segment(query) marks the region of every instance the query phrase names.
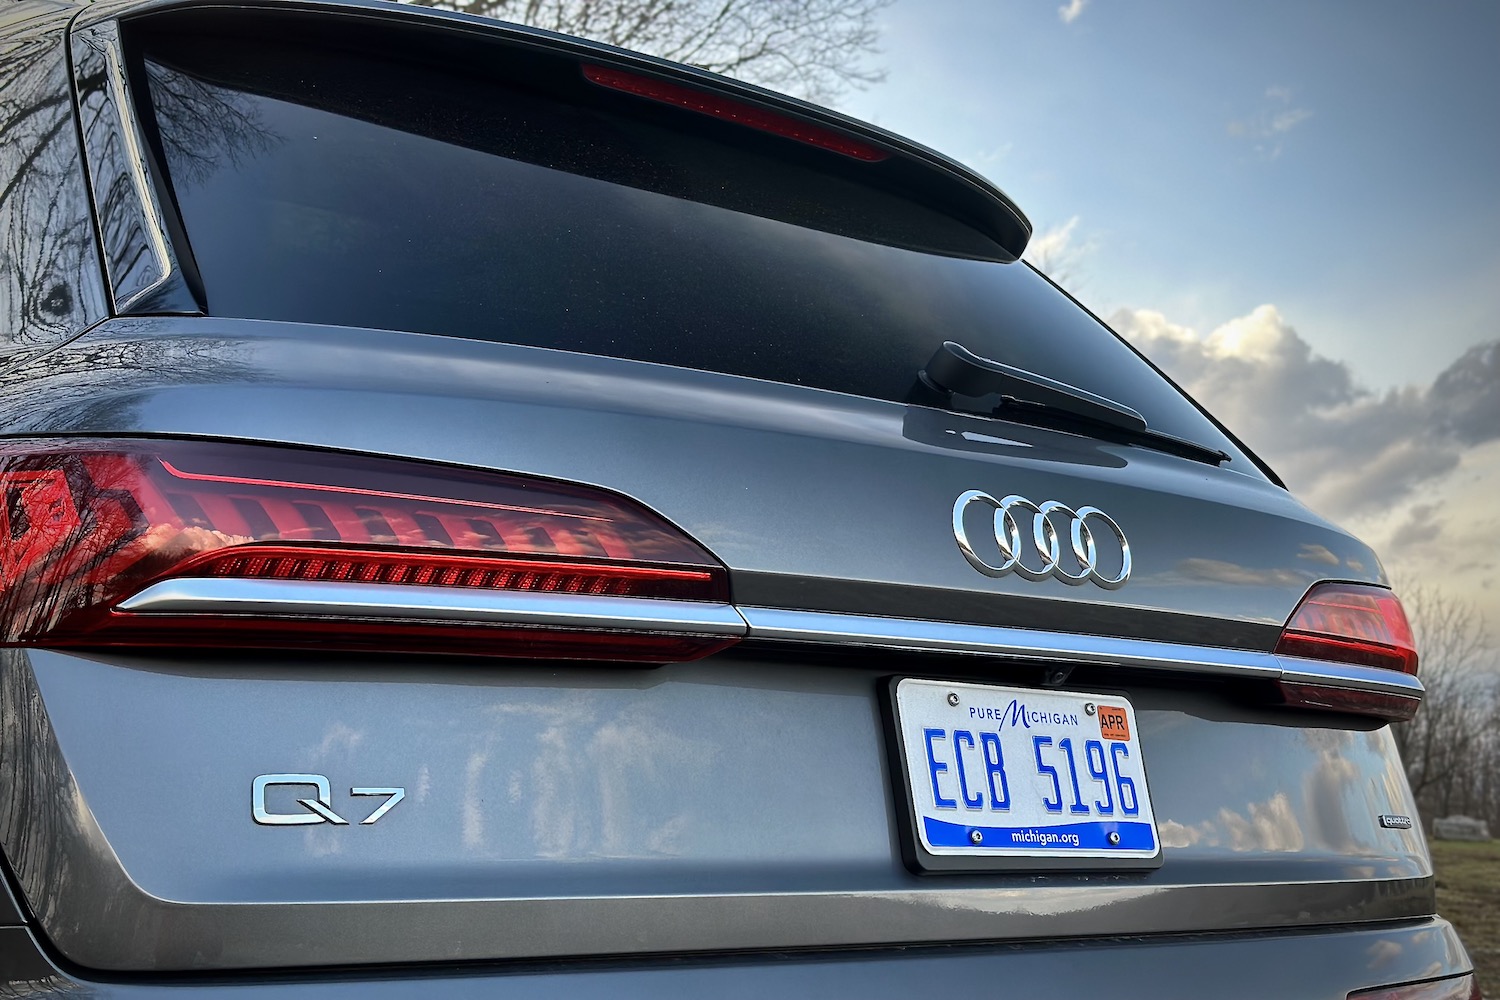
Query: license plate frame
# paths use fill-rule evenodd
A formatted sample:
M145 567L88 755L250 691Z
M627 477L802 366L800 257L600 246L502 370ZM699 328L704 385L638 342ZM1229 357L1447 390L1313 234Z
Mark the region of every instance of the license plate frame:
M1037 871L1145 871L1161 867L1162 852L1133 703L1122 693L1031 688L995 683L895 676L884 682L885 735L904 861L915 873ZM1004 771L1016 775L999 783L1014 807L1046 776L1032 773L1030 754L1021 757L1017 743L1031 736L1051 736L1054 742L1035 751L1060 773L1056 794L1063 808L1059 822L998 825L1002 819L1031 819L1036 809L996 810L994 774L987 791L959 785L954 760L936 750L929 754L922 736L912 739L912 729L944 728L950 736L960 728L974 738L975 748L963 748L975 777L998 757ZM1097 761L1085 746L1086 764L1077 771L1082 798L1073 795L1071 776L1056 740L1069 737L1101 743L1100 769L1131 780L1139 809L1135 816L1098 817L1101 796L1120 798L1116 812L1122 814L1126 799L1118 783L1109 792L1088 769ZM1033 843L996 843L1019 831L1023 838L1063 829L1079 836L1079 845L1039 846ZM960 822L930 826L925 818L943 819L932 801L937 794L958 806L946 812ZM989 834L990 844L951 844L955 824L970 838L976 829ZM1111 823L1120 834L1122 846L1112 847L1105 843ZM1088 819L1068 811L1079 802L1094 806ZM1123 721L1124 739L1113 739L1103 731L1106 723L1118 728ZM1118 761L1104 762L1115 742L1126 748ZM993 733L1001 750L991 751L993 744L981 731ZM935 774L928 769L933 762L949 765ZM977 811L971 804L975 796L986 800ZM1012 703L1019 705L1023 716L1016 718Z

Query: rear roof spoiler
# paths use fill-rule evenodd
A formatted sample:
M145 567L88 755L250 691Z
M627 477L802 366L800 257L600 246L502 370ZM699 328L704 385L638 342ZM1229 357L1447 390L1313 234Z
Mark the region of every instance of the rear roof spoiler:
M798 156L791 143L813 151L819 170L905 198L954 220L981 238L981 243L963 240L951 247L926 247L958 256L1002 260L1018 259L1031 237L1032 223L996 185L957 161L888 131L806 102L705 71L596 42L476 16L378 0L248 0L100 0L81 11L74 30L117 18L125 27L224 26L293 18L311 30L324 18L414 30L437 42L440 38L486 40L513 49L577 62L580 87L609 93L609 99L651 103L686 122L712 116L730 128L754 133L763 144L768 133L784 146L777 155ZM591 99L569 87L568 99ZM805 132L822 138L811 142L801 136ZM876 155L849 154L848 150L870 151ZM759 123L768 120L781 125L769 128Z

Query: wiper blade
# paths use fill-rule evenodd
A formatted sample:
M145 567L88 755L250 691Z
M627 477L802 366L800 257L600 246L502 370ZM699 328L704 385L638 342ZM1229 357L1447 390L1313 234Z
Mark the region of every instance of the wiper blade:
M918 375L918 383L950 400L953 394L978 397L993 394L1002 396L994 415L1001 418L1054 426L1064 430L1103 429L1127 442L1218 465L1232 457L1223 451L1150 429L1143 415L1124 404L1058 380L976 355L956 342L945 341Z
M942 391L972 396L980 396L996 393L1019 402L1060 410L1073 415L1138 432L1147 430L1147 421L1138 411L1110 399L1053 379L976 355L956 342L945 341L918 376Z

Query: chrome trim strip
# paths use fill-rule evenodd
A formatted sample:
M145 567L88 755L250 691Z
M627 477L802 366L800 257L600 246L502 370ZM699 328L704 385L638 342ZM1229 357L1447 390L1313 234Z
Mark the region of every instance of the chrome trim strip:
M748 631L746 623L729 604L672 600L374 584L208 578L182 578L158 582L119 604L119 610L140 614L297 615L331 618L440 620L469 623L744 636Z
M1420 680L1415 676L1388 669L1351 664L1346 664L1296 657L1278 656L1283 669L1282 680L1287 682L1353 690L1372 691L1421 700L1425 690Z
M1276 657L1268 653L1005 627L852 615L840 613L796 611L762 607L740 607L740 612L750 626L749 638L819 644L857 645L908 651L957 653L1001 658L1140 667L1164 670L1279 679L1283 670Z
M182 578L158 582L121 603L118 610L139 614L301 615L336 618L437 620L489 624L728 635L783 642L978 656L990 658L1129 667L1150 670L1258 679L1370 692L1420 701L1425 690L1417 677L1388 670L1235 649L1003 627L687 601L374 584L204 578Z
M917 652L935 652L1068 663L1125 666L1164 671L1288 681L1396 695L1420 700L1425 689L1416 677L1383 669L1280 656L1270 653L1145 640L978 625L742 606L738 609L750 626L748 638L812 644L852 645Z

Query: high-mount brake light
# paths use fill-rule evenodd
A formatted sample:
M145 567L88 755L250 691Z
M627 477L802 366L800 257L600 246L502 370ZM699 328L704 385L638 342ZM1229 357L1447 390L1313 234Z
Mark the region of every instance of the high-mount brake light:
M253 445L175 441L131 442L98 440L0 443L0 644L55 647L176 646L354 649L654 662L692 660L732 644L739 634L725 622L729 588L724 567L677 528L630 500L600 490L506 474L474 472L403 461ZM238 589L226 599L183 603L182 591L222 596L225 586Z
M1280 654L1387 668L1415 675L1418 667L1418 654L1411 629L1399 599L1388 589L1369 585L1340 583L1325 583L1314 586L1303 599L1284 629L1275 651Z
M585 78L598 85L680 107L868 162L879 162L890 157L887 151L827 127L817 125L749 103L653 77L608 67L587 64L582 67Z

